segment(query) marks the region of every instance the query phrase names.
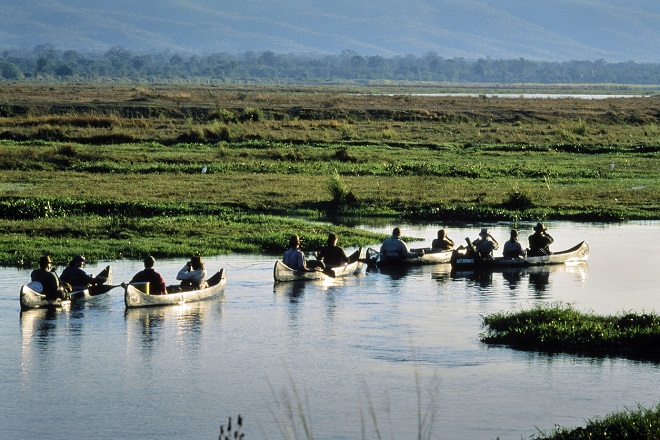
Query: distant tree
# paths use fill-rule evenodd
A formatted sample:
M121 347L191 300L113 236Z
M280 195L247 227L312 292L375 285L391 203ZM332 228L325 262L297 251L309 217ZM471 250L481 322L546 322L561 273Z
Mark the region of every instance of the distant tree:
M69 66L65 64L62 64L54 70L54 72L57 76L64 77L68 77L73 75L73 69Z
M130 64L135 70L140 71L144 69L153 63L152 57L149 55L135 55L130 62Z
M259 57L259 62L266 65L271 66L271 67L275 65L277 60L277 56L274 52L270 51L267 51L262 53Z
M42 44L34 47L32 51L39 58L44 58L51 61L55 59L57 53L53 46L49 44Z
M51 61L47 58L43 57L39 57L37 60L36 65L36 70L35 68L36 73L46 73L48 69L50 62Z
M104 55L110 62L113 68L119 71L123 71L131 58L131 53L126 49L120 46L114 46L107 51Z
M69 64L74 64L78 63L79 59L81 58L77 51L72 50L68 50L64 52L63 53L61 57L62 61Z
M6 61L0 61L0 77L4 79L15 80L21 79L22 73L20 69L14 64L10 62Z

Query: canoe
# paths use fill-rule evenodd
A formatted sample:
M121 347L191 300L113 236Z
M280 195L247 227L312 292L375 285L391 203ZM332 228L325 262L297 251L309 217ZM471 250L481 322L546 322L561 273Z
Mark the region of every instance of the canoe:
M74 303L83 302L95 297L108 293L113 288L117 286L111 286L112 276L112 271L111 266L107 265L96 277L102 276L107 278L104 284L90 287L86 289L71 292L65 300L59 299L52 301L47 300L45 295L40 293L42 288L41 282L31 282L21 287L19 296L20 300L21 310L25 310L42 308L61 307Z
M550 265L583 262L588 259L589 251L589 247L586 241L582 241L576 245L566 250L555 252L549 255L519 258L513 258L497 257L490 259L483 259L475 257L474 253L469 252L465 249L454 251L451 260L452 268L468 268L472 267L485 268L518 267Z
M282 282L301 281L316 280L331 279L360 274L364 264L364 250L361 248L349 256L350 261L347 265L333 268L328 268L322 271L303 271L295 270L286 265L281 261L276 261L273 272L275 282Z
M125 289L124 301L127 309L131 308L159 306L175 305L212 299L224 293L226 285L226 277L224 269L220 269L218 272L206 281L207 287L195 290L185 290L181 291L179 286L167 286L168 294L162 295L150 295L141 290L139 285L134 284L126 284Z
M423 250L425 255L410 258L382 260L380 252L370 248L367 253L367 264L372 267L401 267L427 265L443 264L450 263L452 255L452 250L434 252L429 248L422 248L410 249L410 253L418 253Z

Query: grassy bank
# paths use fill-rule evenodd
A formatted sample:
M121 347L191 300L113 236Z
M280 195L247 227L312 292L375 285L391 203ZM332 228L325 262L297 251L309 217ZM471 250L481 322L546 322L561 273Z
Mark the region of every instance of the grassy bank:
M528 310L492 314L482 318L487 331L480 336L483 342L489 344L504 344L514 348L554 353L574 353L595 356L620 356L635 359L660 361L660 317L652 313L646 314L626 313L614 316L604 316L582 313L567 305L555 304L551 305L540 305Z
M31 265L41 251L59 255L67 249L86 249L91 258L131 258L148 251L175 257L201 248L202 253L235 252L279 252L290 232L307 235L313 247L330 228L341 234L344 246L378 242L380 237L330 225L301 222L293 224L284 217L331 218L338 216L383 216L434 221L503 221L560 219L602 221L660 218L660 137L658 126L660 96L598 100L497 98L457 96L417 96L413 93L432 91L428 87L316 88L282 88L223 86L173 86L130 84L53 84L1 82L0 87L0 230L4 232L0 265ZM251 222L266 222L255 229L242 227ZM167 240L174 233L180 241Z
M593 439L606 440L641 439L655 439L660 438L660 405L651 409L639 408L611 414L603 418L588 420L585 427L573 428L558 427L551 432L541 434L531 437L536 440L589 440Z

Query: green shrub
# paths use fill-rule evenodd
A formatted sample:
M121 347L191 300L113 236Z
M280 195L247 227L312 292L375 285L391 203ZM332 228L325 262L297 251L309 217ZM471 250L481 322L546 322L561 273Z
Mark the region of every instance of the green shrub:
M519 211L524 211L530 209L534 207L534 203L529 195L519 190L512 190L508 195L506 200L502 203L502 207L512 210Z

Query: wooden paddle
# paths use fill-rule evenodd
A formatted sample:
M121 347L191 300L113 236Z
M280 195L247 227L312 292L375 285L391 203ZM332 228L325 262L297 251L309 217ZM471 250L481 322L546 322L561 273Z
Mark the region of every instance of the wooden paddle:
M473 244L469 237L466 237L465 239L467 243L468 246L467 246L470 251L473 252L475 260L481 260L481 256Z

